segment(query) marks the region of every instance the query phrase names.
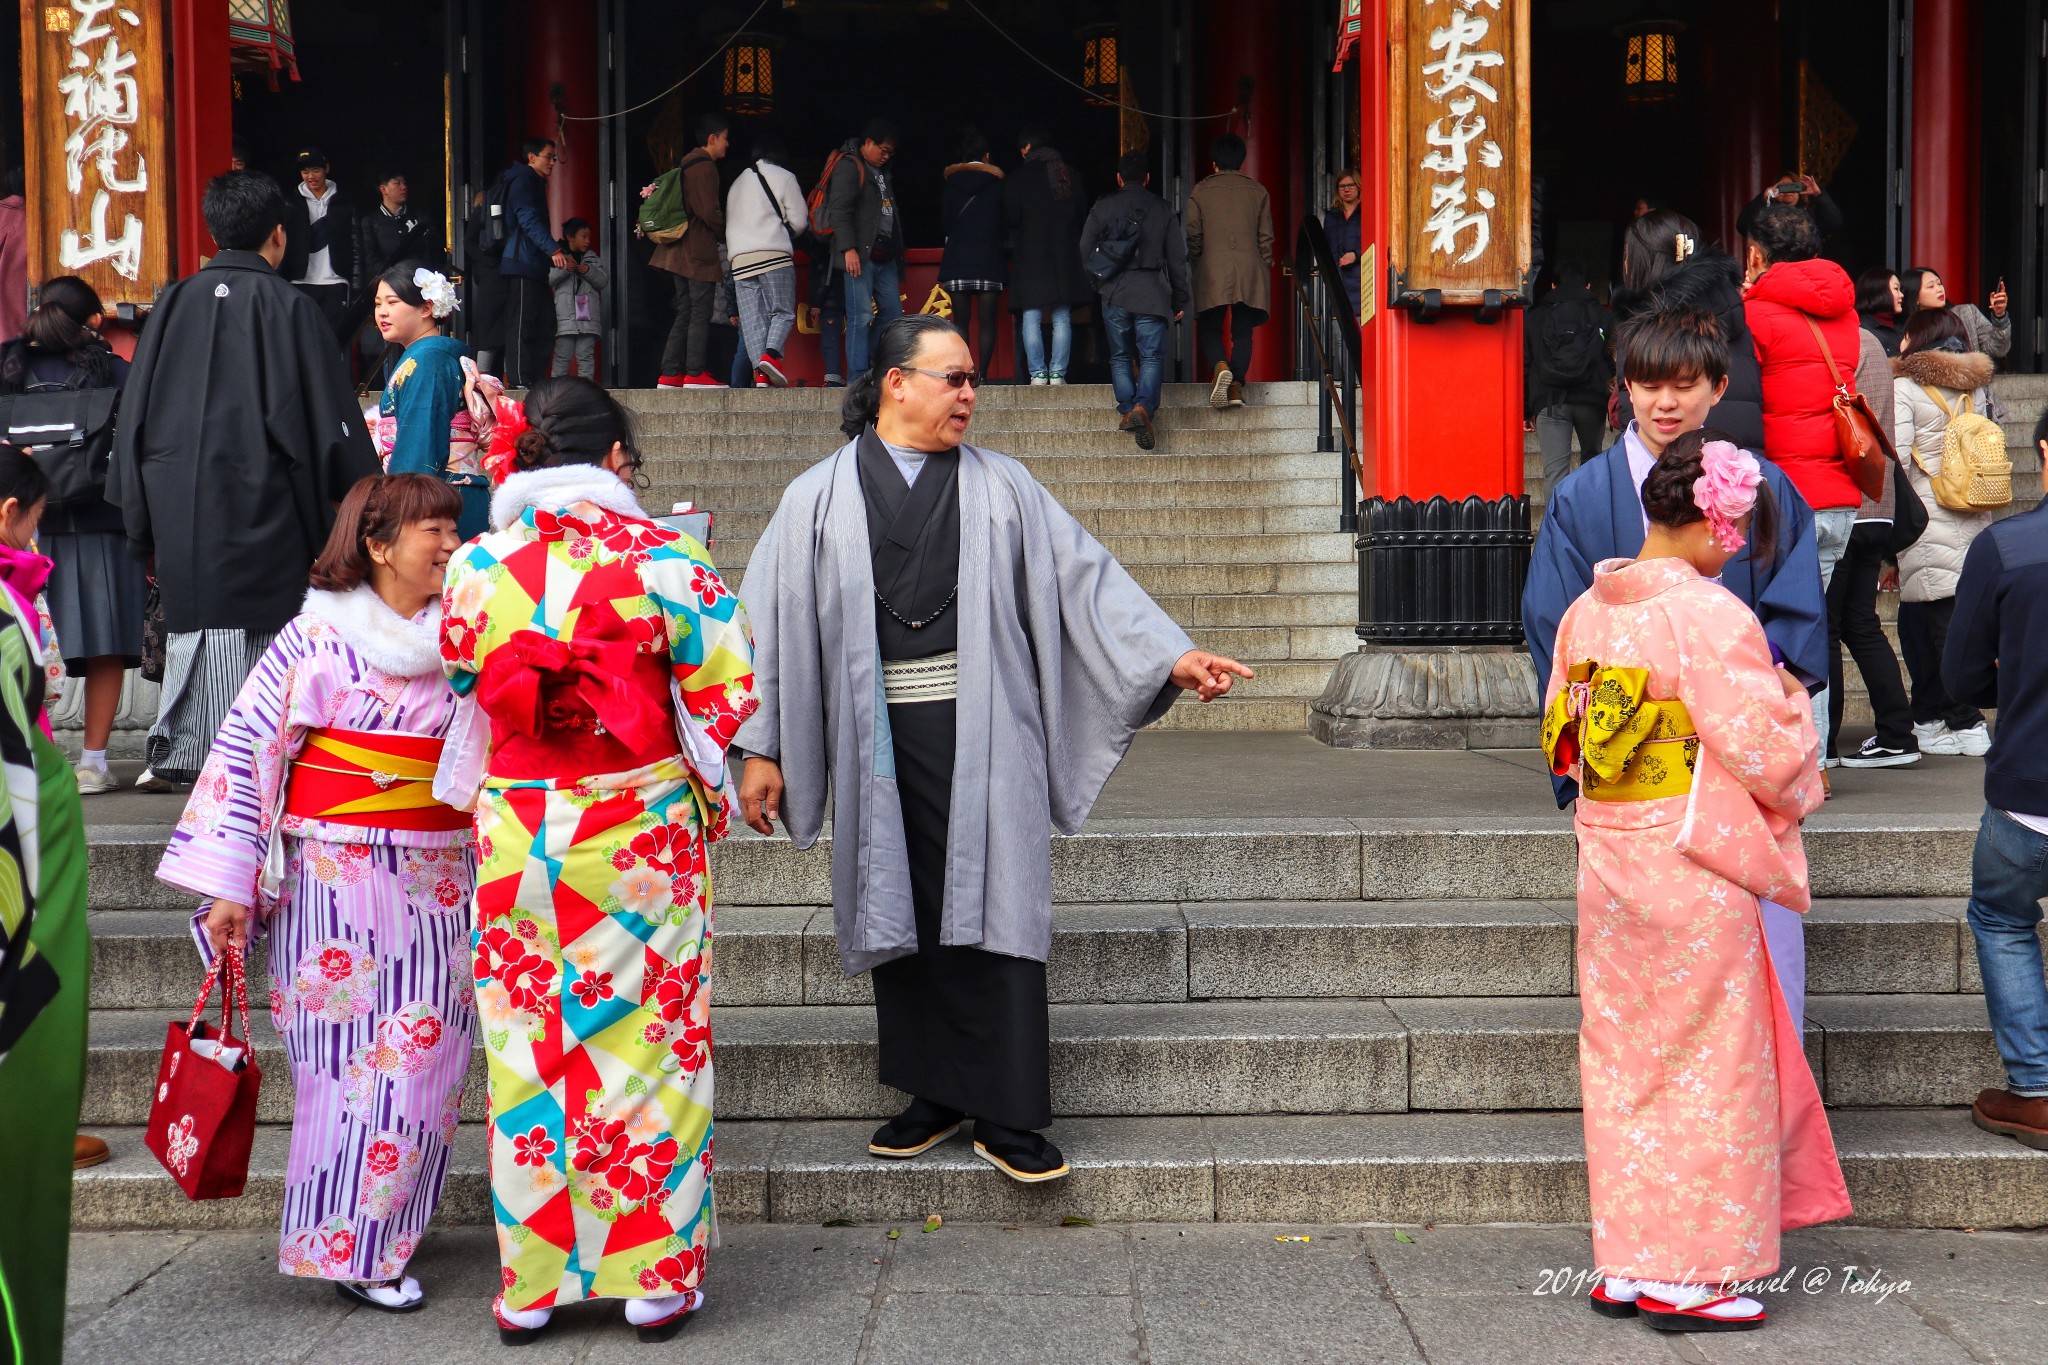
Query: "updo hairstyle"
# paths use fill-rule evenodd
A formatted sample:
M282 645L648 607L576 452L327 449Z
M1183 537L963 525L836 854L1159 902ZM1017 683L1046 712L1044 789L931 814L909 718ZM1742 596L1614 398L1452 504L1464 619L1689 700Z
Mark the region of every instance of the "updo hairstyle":
M615 443L623 447L635 486L643 486L641 453L637 450L629 414L611 393L590 380L576 376L541 378L530 387L523 404L527 427L514 442L514 468L516 472L581 464L602 465Z
M1704 446L1717 441L1739 446L1734 437L1710 426L1682 434L1664 450L1642 486L1642 504L1651 523L1673 530L1705 519L1705 514L1694 501L1693 488L1704 472ZM1767 565L1775 555L1779 531L1779 513L1768 482L1759 485L1747 537L1752 563Z

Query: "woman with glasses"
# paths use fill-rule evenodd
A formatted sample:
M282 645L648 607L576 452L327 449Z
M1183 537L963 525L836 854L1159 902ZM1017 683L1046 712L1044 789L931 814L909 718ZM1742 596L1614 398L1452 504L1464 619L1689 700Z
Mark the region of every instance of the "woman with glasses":
M697 1308L712 1224L711 907L705 845L726 833L731 805L724 750L755 703L747 620L699 543L647 516L634 496L640 461L624 409L605 391L584 378L556 377L534 383L523 406L502 401L491 444L493 530L465 546L448 568L441 656L458 693L476 698L489 731L475 774L450 764L454 787L480 778L474 978L490 1088L490 1166L503 1272L495 1312L503 1340L521 1344L545 1329L555 1305L588 1298L621 1298L643 1341L666 1341Z
M912 1159L952 1137L971 1117L975 1153L1017 1181L1035 1184L1068 1175L1068 1162L1041 1130L1052 1124L1045 963L1051 940L1050 834L1077 830L1137 729L1161 717L1185 688L1207 700L1226 694L1244 665L1201 650L1015 459L964 443L977 401L970 349L948 320L907 314L881 331L871 369L850 388L843 408L846 445L792 483L748 564L744 597L758 632L761 709L739 731L747 762L740 795L744 818L764 835L780 817L800 848L821 834L829 785L834 811L834 907L842 965L849 976L873 971L881 1082L913 1096L910 1106L875 1132L867 1151L881 1159Z
M1346 168L1337 178L1334 201L1323 216L1322 224L1331 252L1335 259L1355 317L1361 308L1361 257L1362 247L1361 184L1357 170Z

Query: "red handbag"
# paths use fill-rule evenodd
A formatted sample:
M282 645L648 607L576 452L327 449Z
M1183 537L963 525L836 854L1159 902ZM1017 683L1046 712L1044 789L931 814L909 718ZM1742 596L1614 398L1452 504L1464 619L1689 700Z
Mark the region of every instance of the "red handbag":
M209 968L189 1021L169 1024L144 1142L191 1200L237 1197L243 1193L248 1176L261 1074L250 1045L247 987L241 950L230 947ZM200 1020L218 978L222 987L220 1028L215 1030ZM240 1038L229 1032L230 1007L239 1007L242 1031Z

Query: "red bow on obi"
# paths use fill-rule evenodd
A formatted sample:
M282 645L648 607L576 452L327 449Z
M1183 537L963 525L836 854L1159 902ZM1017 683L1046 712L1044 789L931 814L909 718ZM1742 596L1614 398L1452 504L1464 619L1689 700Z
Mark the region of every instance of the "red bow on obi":
M631 641L563 641L532 630L520 630L491 654L480 675L476 697L494 722L536 741L552 733L576 730L612 734L635 751L644 751L673 736L668 708L656 704L641 684L638 651Z

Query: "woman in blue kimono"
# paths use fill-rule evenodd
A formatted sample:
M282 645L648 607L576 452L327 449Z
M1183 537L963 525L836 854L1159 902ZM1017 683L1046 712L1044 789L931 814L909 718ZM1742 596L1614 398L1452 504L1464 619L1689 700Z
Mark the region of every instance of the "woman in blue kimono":
M380 276L373 305L376 326L387 343L405 348L382 394L374 437L388 473L420 473L440 478L457 488L464 502L458 530L466 541L482 533L488 526L489 486L481 464L481 443L489 437L473 421L470 402L479 375L465 343L441 333L442 323L460 307L453 287L444 275L408 260Z

